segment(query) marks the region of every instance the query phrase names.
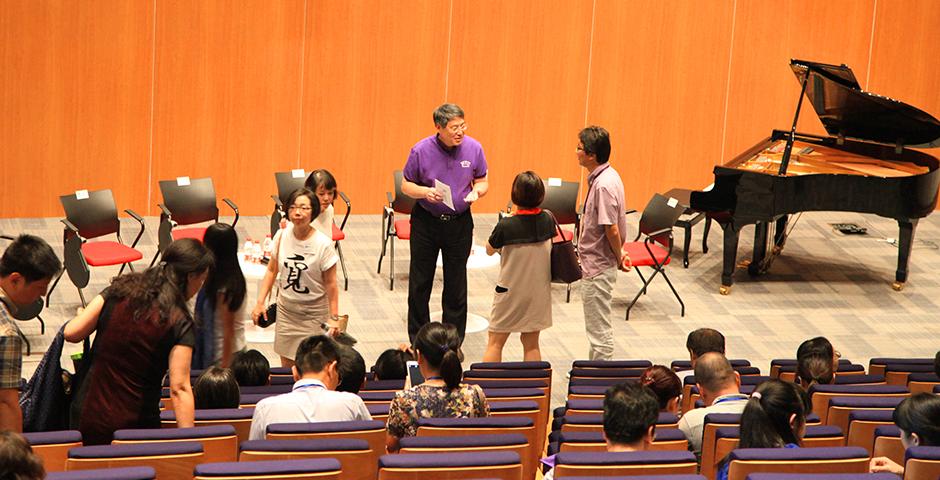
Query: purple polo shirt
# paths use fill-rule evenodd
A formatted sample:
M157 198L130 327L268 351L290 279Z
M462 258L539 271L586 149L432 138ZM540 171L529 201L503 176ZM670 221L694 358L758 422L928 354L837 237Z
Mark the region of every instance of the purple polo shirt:
M487 173L487 165L481 144L473 138L465 135L461 144L453 149L447 149L437 138L436 134L421 140L412 147L403 171L403 177L410 182L433 188L436 179L451 186L455 210L451 209L442 203L432 204L423 199L416 200L422 207L433 215L458 214L468 211L470 206L463 200L471 192L473 180L485 177Z
M605 234L605 225L617 225L621 236L621 241L625 241L626 230L625 199L624 189L620 176L610 164L606 163L595 168L588 176L589 190L581 219L581 231L578 244L578 248L583 275L589 279L610 268L618 266L619 259L611 249Z

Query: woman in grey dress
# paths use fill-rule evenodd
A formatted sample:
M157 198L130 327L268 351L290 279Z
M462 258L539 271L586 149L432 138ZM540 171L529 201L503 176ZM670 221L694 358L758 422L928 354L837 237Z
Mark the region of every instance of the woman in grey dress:
M538 208L545 196L544 184L537 174L527 171L517 175L513 183L511 198L516 207L514 215L502 218L495 227L486 246L488 255L500 252L500 273L496 288L490 322L488 344L483 358L483 362L498 362L502 360L502 349L511 333L519 332L524 352L524 361L541 361L538 338L540 331L552 326L551 297L551 240L556 235L554 221L551 214Z

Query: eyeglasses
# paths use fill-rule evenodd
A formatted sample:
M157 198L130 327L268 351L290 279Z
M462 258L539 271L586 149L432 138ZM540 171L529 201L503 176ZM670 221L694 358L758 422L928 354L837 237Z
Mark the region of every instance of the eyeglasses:
M585 148L585 147L579 144L576 148L577 151L580 152L589 153Z
M456 134L467 130L468 126L466 122L462 122L464 123L457 124L447 127L446 128L452 133Z
M292 205L288 207L289 212L290 211L295 210L299 210L303 212L309 212L313 209L312 208L311 206L304 206Z
M834 355L836 359L841 359L842 355L839 351L834 351Z

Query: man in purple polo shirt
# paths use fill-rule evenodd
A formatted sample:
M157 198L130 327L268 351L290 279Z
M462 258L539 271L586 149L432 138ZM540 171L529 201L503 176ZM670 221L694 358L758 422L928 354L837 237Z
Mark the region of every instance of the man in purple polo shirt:
M600 127L590 126L579 132L579 143L576 152L579 164L588 171L588 191L582 216L578 249L583 273L582 286L582 299L586 331L590 346L589 356L591 360L613 360L614 345L611 312L612 291L616 282L618 270L629 271L629 257L623 249L623 236L626 232L625 201L624 188L619 174L608 162L611 148L608 131Z
M462 342L465 333L467 312L467 277L466 266L472 244L473 224L470 207L473 202L485 195L488 189L487 165L481 144L465 134L467 127L462 108L453 104L443 104L432 113L437 134L422 139L412 147L403 172L402 193L418 200L411 214L410 262L408 308L408 333L412 343L419 329L430 321L429 303L439 250L443 260L443 291L442 298L443 322L456 325ZM435 188L435 179L450 186L454 208L447 206L440 190Z

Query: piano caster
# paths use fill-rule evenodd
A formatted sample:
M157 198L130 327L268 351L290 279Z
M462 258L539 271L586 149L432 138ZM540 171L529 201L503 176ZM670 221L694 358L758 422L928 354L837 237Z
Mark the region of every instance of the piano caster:
M905 283L896 281L892 283L892 287L894 291L902 291L905 285Z
M731 291L731 286L729 285L721 285L719 289L720 294L725 296L730 295Z

